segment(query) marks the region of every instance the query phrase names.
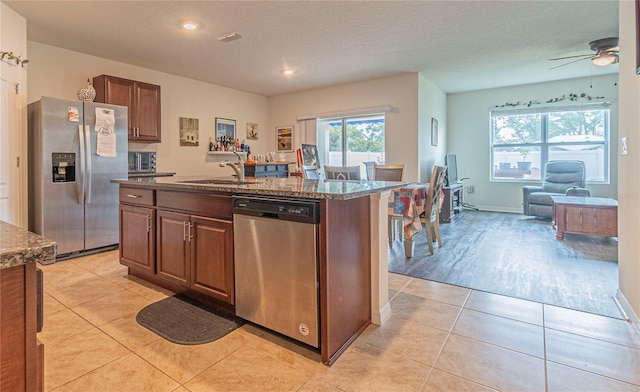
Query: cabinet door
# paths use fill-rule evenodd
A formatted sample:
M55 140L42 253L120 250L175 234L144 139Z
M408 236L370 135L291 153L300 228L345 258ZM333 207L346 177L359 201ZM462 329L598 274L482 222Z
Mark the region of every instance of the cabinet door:
M191 243L192 270L191 275L192 289L230 304L235 304L233 237L233 226L231 221L222 220L197 216L192 216L193 229L195 234Z
M125 106L129 108L128 126L128 132L130 140L134 135L133 130L134 116L132 113L132 109L134 98L134 82L130 80L109 76L105 76L103 81L104 85L104 99L105 103Z
M189 231L189 215L157 210L157 275L168 280L185 286L189 286L189 251L188 247Z
M160 111L161 103L160 86L139 82L135 82L134 87L134 101L133 114L134 121L133 126L137 128L137 135L136 140L143 141L152 141L161 142L161 116Z
M121 204L120 209L120 244L119 248L121 264L154 274L155 245L154 240L154 217L155 211L150 208L140 207Z

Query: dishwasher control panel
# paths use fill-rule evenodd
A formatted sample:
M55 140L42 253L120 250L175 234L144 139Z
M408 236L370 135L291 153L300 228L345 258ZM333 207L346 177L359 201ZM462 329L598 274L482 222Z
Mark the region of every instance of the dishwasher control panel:
M233 196L233 213L238 214L263 217L268 218L315 224L319 222L320 215L319 212L319 202L312 200L307 200L284 198L278 198L251 196Z

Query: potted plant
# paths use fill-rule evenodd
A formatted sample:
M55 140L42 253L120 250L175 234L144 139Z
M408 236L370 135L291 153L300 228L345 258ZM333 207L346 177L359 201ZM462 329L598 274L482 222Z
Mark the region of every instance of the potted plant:
M522 161L517 162L517 166L519 170L530 170L531 168L531 162L526 161L527 158L531 151L529 148L523 147L516 150L520 153L520 154L522 158Z

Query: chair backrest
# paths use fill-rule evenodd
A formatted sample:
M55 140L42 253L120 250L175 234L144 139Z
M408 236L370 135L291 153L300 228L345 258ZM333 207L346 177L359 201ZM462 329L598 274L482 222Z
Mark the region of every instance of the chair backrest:
M319 180L320 178L318 167L315 165L302 165L301 168L303 174L303 178L306 179L310 179Z
M367 161L362 163L365 165L367 180L372 181L374 180L374 174L373 170L374 166L376 163L375 161Z
M325 178L328 180L360 180L360 166L331 166L325 165L324 168Z
M425 217L429 217L429 222L434 222L438 219L440 206L440 194L444 185L447 166L439 166L435 165L431 177L428 190L425 208Z
M401 164L397 165L374 165L373 174L373 180L378 181L402 181L403 174L406 164Z
M585 165L583 161L575 160L553 160L546 163L542 187L542 192L559 193L565 194L566 190L574 186L585 188Z

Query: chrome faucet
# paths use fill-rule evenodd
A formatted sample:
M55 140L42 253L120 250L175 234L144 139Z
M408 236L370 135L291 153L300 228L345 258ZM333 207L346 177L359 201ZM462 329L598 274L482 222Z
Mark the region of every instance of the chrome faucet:
M241 183L245 181L245 176L244 163L241 157L236 151L232 152L238 157L238 162L232 162L228 160L224 160L220 162L220 167L230 166L234 171L238 179L238 182Z

